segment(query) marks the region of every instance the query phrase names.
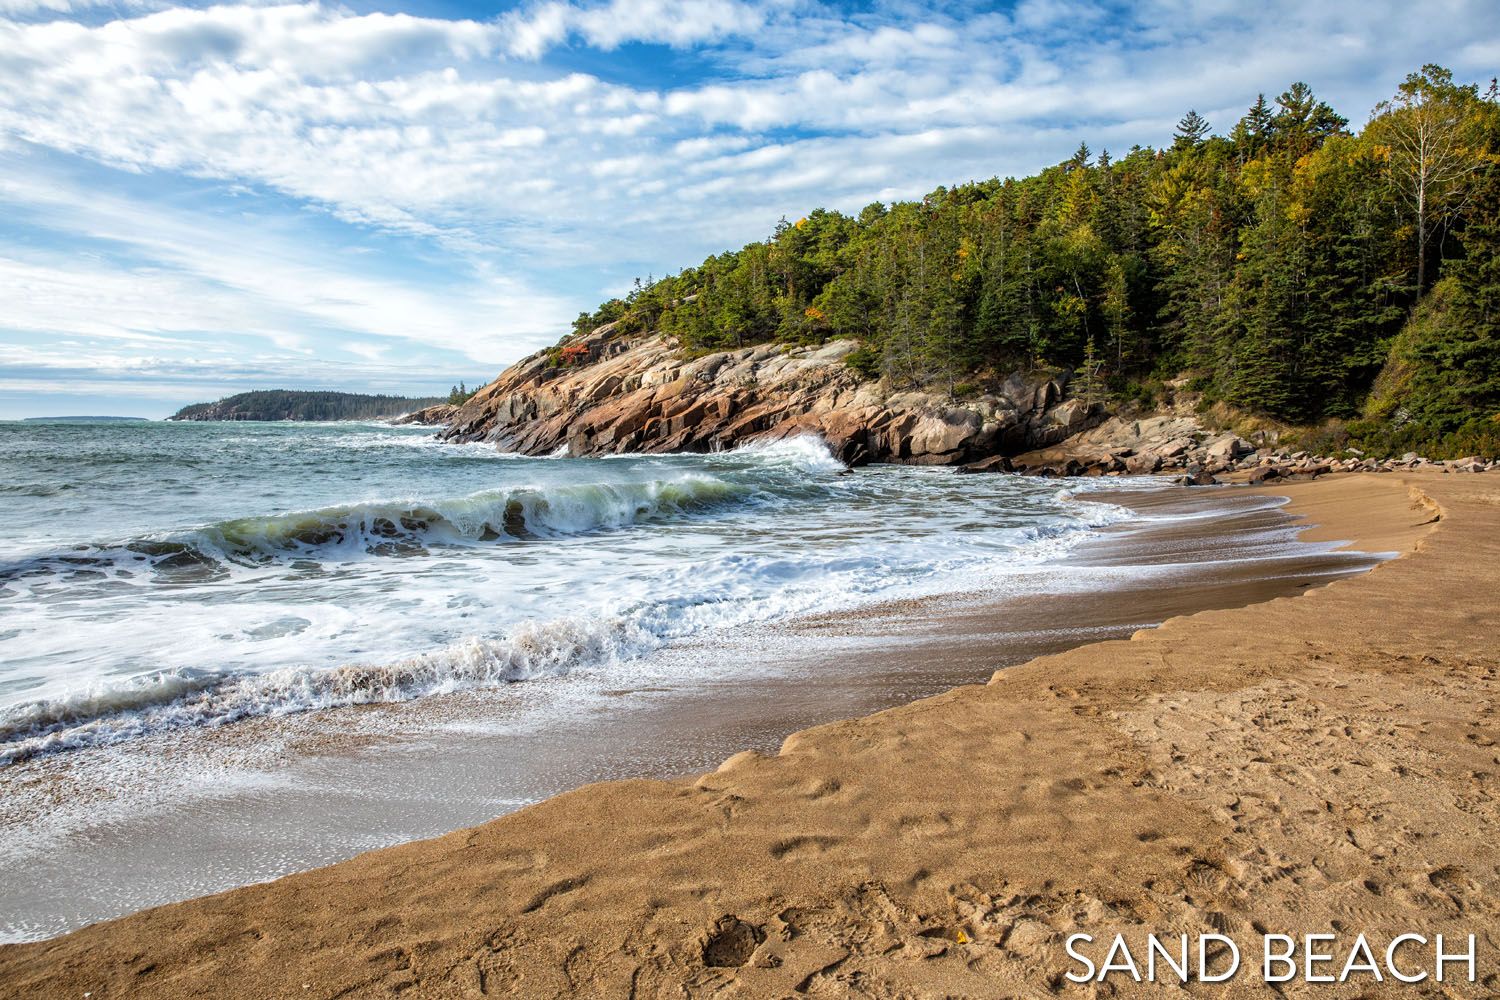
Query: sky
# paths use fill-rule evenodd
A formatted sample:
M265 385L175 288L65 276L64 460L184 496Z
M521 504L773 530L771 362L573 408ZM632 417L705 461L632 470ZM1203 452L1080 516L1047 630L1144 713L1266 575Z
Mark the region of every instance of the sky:
M489 380L507 364L555 341L578 313L628 289L634 277L665 274L768 233L779 218L918 196L940 184L1028 173L1066 158L1085 140L1094 151L1163 144L1189 107L1226 132L1255 97L1303 79L1358 127L1409 71L1439 61L1462 79L1488 81L1500 65L1500 5L1490 0L1328 0L1087 2L823 4L796 0L553 0L482 6L456 0L180 5L161 0L0 0L0 419L63 414L167 415L183 405L253 388L321 388L428 395Z

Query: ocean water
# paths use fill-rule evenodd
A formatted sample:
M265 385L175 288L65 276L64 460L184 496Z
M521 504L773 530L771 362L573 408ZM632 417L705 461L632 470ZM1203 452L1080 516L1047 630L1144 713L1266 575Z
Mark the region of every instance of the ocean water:
M428 429L366 424L0 424L0 761L0 765L187 728L335 706L401 701L606 667L628 678L631 665L676 642L745 626L897 599L1002 588L1005 580L1062 555L1097 529L1128 516L1102 492L1069 499L1055 482L1006 476L960 476L947 469L884 467L847 471L815 440L803 439L709 455L635 456L589 460L512 457L485 445L439 444Z

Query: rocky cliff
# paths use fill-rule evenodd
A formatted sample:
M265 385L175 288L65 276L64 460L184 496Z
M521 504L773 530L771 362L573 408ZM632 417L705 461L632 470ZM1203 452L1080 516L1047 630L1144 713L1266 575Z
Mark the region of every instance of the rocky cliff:
M841 460L853 466L873 462L960 466L966 472L1016 472L1044 476L1173 474L1196 486L1232 479L1308 478L1327 473L1434 467L1449 471L1477 471L1500 466L1474 458L1434 464L1413 454L1381 462L1351 450L1329 458L1276 447L1272 441L1249 442L1231 433L1206 429L1186 401L1165 413L1112 415L1068 395L1065 375L1015 373L992 392L961 400L929 392L897 391L860 376L844 362L857 345L850 340L803 348L770 344L687 359L672 341L659 336L620 337L612 327L602 327L586 338L574 337L516 363L461 407L437 406L406 416L402 422L447 424L440 436L451 441L485 441L522 454L590 456L630 452L704 451L731 448L748 441L811 434L821 437Z
M513 365L450 417L445 439L492 442L504 450L547 455L563 449L575 457L627 452L707 451L757 440L812 434L820 436L840 459L851 465L873 462L951 465L1053 445L1104 418L1099 408L1064 398L1066 381L1056 376L1014 374L995 392L960 401L925 392L895 392L857 374L843 362L857 344L839 340L812 348L769 344L685 360L676 344L661 336L619 337L607 326L584 338L571 338L558 349L541 352Z

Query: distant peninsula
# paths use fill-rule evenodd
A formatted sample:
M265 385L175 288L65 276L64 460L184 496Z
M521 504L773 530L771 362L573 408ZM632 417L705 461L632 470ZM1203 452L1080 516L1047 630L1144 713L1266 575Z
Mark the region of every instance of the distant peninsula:
M182 408L167 419L177 421L328 421L384 419L397 416L446 402L443 397L424 397L418 398L325 391L261 390L232 395L211 403L197 403Z

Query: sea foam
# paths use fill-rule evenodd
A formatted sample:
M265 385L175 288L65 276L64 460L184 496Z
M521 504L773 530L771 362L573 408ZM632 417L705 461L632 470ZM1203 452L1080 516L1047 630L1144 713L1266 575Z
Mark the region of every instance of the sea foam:
M761 442L713 455L623 456L607 462L559 458L487 460L469 450L453 454L401 430L344 426L332 430L305 426L145 427L121 439L137 451L103 455L77 483L86 531L122 520L121 511L154 528L119 539L36 546L0 562L0 682L0 762L127 740L148 732L349 705L383 703L589 671L625 671L668 643L742 625L837 611L884 599L1002 588L1124 512L1106 503L1059 500L1052 485L1010 477L959 477L940 469L876 468L851 475L814 437ZM277 498L337 497L355 484L378 498L276 510ZM215 513L188 527L156 526L157 510ZM61 458L38 447L35 482L53 474ZM234 508L263 504L275 512L245 516Z

